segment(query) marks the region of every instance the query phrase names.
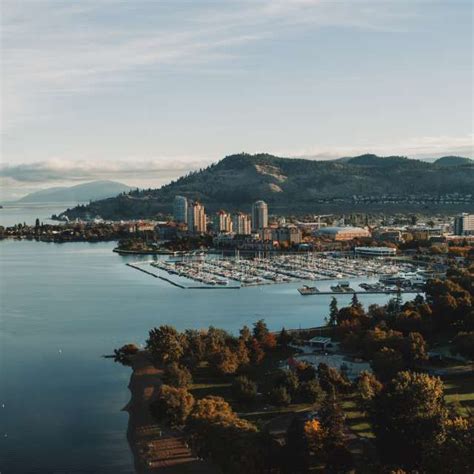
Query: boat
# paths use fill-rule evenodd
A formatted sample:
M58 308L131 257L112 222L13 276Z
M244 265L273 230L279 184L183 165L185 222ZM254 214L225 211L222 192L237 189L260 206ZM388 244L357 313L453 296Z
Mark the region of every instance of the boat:
M297 289L301 295L312 295L317 294L320 292L318 288L316 287L312 287L305 285L302 287Z

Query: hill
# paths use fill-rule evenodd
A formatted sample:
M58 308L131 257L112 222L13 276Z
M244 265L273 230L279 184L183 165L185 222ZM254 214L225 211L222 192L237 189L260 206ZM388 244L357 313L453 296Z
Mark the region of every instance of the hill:
M191 173L156 190L134 191L127 194L67 210L65 214L70 218L83 218L99 216L109 219L148 218L158 214L171 212L174 195L182 195L202 201L210 212L220 208L249 210L252 202L259 199L267 201L273 213L327 212L341 209L345 212L411 208L415 209L424 206L437 206L446 194L457 193L461 195L471 194L474 187L474 166L470 164L445 168L431 163L397 156L384 158L373 155L364 155L343 160L321 161L302 159L282 158L266 154L240 154L229 156L205 169Z
M98 200L116 196L123 192L128 192L131 188L124 184L112 181L95 181L87 183L81 184L70 187L55 187L46 189L31 193L15 202L18 203L62 203L75 202L80 203Z
M469 158L457 156L444 156L434 161L434 164L445 167L451 166L455 166L470 165L474 164L473 160Z

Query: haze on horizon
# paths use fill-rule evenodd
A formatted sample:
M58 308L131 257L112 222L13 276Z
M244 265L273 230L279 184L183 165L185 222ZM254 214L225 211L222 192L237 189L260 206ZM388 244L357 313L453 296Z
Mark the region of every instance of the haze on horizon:
M381 155L398 154L414 157L435 157L452 154L472 157L473 78L472 5L468 0L445 2L423 1L358 1L279 0L211 2L157 1L152 2L36 0L18 2L7 0L1 3L2 48L2 132L0 180L3 198L16 198L38 188L102 179L113 179L137 186L158 186L181 174L237 152L268 152L283 156L305 156L323 159L373 152Z

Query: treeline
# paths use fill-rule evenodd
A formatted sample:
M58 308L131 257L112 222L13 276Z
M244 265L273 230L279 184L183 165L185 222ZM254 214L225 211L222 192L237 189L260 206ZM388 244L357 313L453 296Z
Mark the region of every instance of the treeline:
M333 334L341 343L343 348L357 354L361 357L371 361L373 370L381 380L390 380L399 370L420 368L427 357L427 343L436 339L453 340L452 351L468 358L474 358L474 290L473 285L474 265L467 269L453 269L449 271L445 280L432 280L427 283L425 291L426 299L419 295L403 305L400 294L385 306L371 305L366 312L355 295L350 306L338 310L336 299L331 304L328 325L333 327Z

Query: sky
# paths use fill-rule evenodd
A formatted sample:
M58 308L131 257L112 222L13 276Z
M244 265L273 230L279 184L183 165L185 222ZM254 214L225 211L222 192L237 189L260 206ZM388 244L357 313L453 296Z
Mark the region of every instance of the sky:
M345 1L334 0L188 1L47 0L1 1L1 150L0 181L2 198L16 198L38 188L102 179L113 179L141 187L156 187L178 176L237 152L268 152L282 156L324 159L372 152L382 155L399 154L411 157L434 157L451 154L473 157L473 8L470 0L430 1L405 0Z

